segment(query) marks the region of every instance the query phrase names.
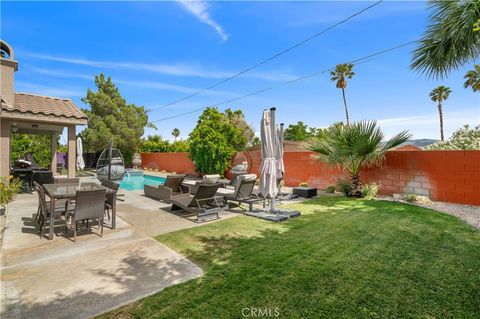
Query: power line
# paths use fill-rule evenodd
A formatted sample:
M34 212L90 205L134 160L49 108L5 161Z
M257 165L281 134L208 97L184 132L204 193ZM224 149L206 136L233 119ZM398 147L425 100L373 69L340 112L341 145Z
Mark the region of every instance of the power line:
M335 69L335 67L331 67L331 68L315 72L292 80L281 83L277 85L257 90L241 96L208 106L199 108L193 110L157 120L150 122L155 123L172 119L195 113L203 110L209 107L213 107L233 102L255 95L287 85L302 81L331 71ZM375 57L404 47L417 42L418 40L407 42L384 50L378 51L360 58L351 61L346 63L353 64L357 64L369 62Z
M321 31L297 43L292 46L277 53L272 56L253 65L229 77L224 79L196 92L158 107L146 110L150 112L155 110L159 110L186 100L218 86L242 75L290 51L291 51L312 40L359 15L376 6L383 2L385 0L381 0L355 13L344 19Z

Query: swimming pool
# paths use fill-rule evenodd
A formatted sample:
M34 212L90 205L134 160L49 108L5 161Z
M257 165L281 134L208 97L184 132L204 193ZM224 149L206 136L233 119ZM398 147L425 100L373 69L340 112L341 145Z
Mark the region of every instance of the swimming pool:
M156 186L160 184L163 184L166 178L148 175L134 175L126 174L120 184L120 188L127 190L142 190L144 189L144 185L149 185Z

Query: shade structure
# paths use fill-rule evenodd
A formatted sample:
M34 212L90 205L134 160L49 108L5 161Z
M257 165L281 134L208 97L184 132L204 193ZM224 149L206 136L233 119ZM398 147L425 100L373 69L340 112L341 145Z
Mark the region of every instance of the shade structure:
M85 165L83 157L83 145L82 140L79 136L77 139L76 146L77 150L76 167L77 169L82 170L85 168Z
M269 110L264 110L260 125L261 135L261 150L262 160L260 170L260 176L259 191L265 198L275 198L278 191L277 186L277 166L275 154L275 146L277 138L276 135L274 109Z

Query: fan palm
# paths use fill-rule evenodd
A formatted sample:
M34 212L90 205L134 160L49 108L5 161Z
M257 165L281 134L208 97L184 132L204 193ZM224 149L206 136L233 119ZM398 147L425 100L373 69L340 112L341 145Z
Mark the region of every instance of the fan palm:
M318 154L318 159L328 164L343 167L351 176L351 189L348 196L355 197L362 197L362 186L359 174L362 167L371 167L381 164L384 159L386 151L407 141L412 136L406 131L401 132L386 142L383 142L384 136L381 130L377 125L375 121L362 121L355 122L350 125L333 125L327 131L324 137L313 142L310 146L310 150Z
M336 81L336 88L342 89L342 93L345 110L346 116L346 122L349 126L349 114L346 99L345 93L345 89L347 85L346 79L352 79L355 74L352 70L354 65L352 64L340 64L335 67L335 70L331 71L330 76L331 74L331 81Z
M430 0L430 7L434 10L430 18L430 24L421 40L418 41L418 46L413 53L412 69L426 74L430 77L439 78L445 77L449 71L456 69L480 55L480 32L477 32L475 26L478 22L480 18L480 0L463 1Z
M445 86L438 86L438 87L431 91L430 96L431 100L435 102L438 102L438 107L440 122L440 129L441 141L444 141L443 122L443 117L442 102L448 99L449 96L451 92L450 88Z
M174 136L174 142L176 142L176 140L180 134L180 130L178 128L174 128L172 131L172 135Z
M466 88L471 87L474 92L479 91L480 91L480 65L475 65L475 69L467 72L465 76L464 77L465 81L464 86Z

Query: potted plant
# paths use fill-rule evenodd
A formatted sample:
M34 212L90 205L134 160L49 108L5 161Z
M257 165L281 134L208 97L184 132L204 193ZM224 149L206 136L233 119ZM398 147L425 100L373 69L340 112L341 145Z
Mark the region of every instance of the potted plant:
M8 176L7 178L0 177L0 216L5 214L8 203L12 201L15 194L19 193L22 188L22 182L18 179L13 179L13 176Z

